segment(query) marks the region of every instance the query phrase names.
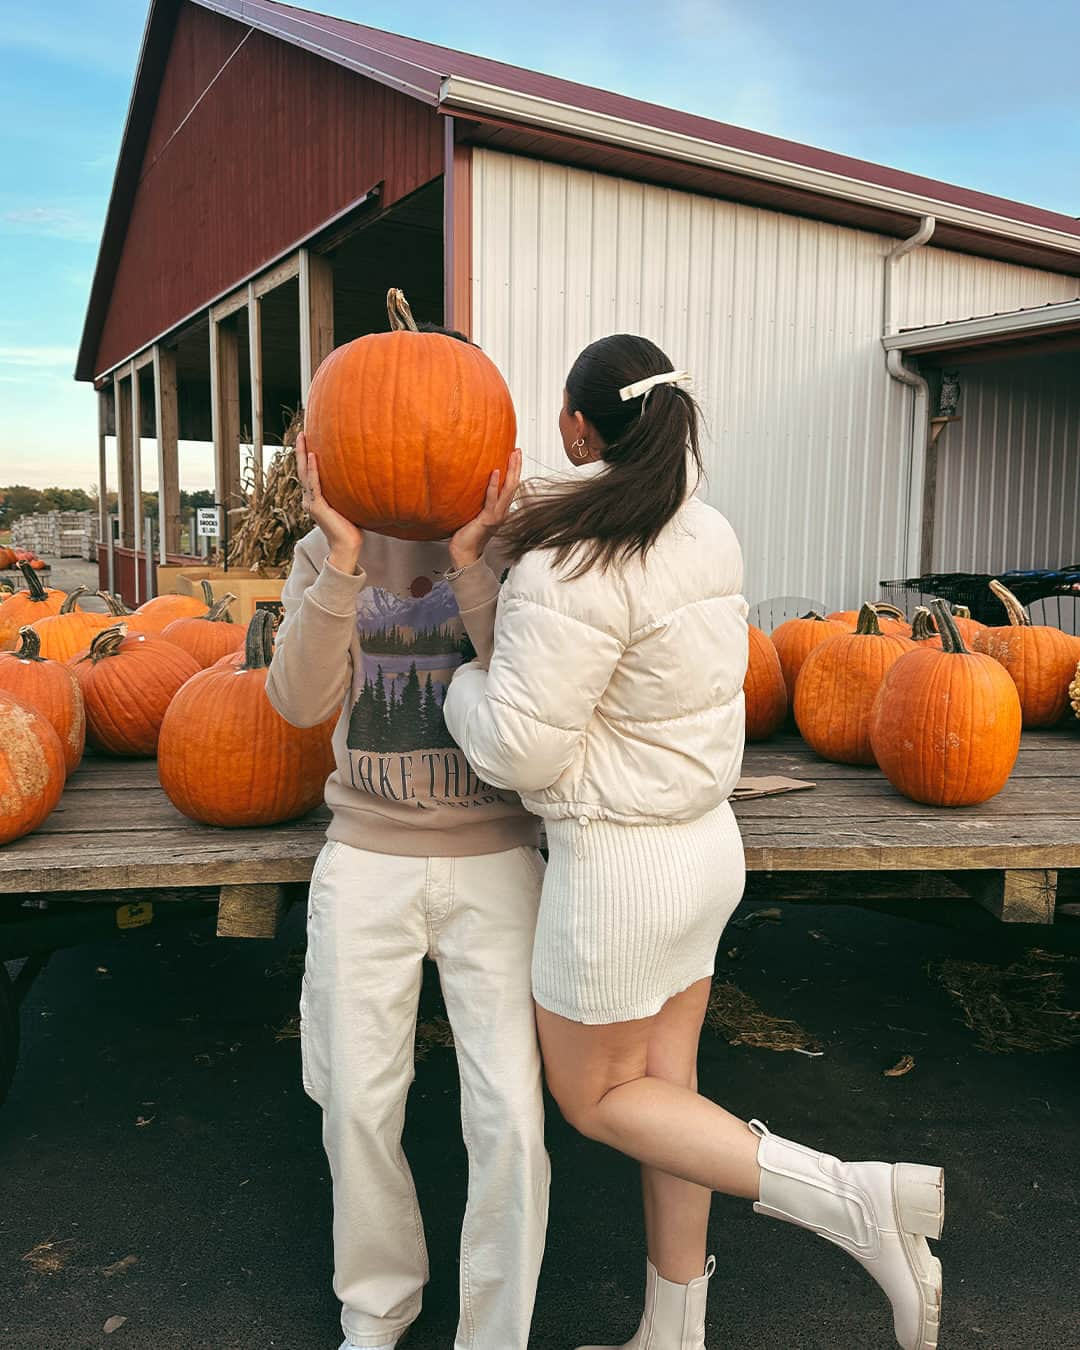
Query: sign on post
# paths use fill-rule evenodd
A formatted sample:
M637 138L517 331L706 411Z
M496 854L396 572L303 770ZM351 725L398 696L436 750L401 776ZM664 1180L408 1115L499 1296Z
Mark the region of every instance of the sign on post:
M199 507L197 511L197 536L201 538L221 538L221 507Z

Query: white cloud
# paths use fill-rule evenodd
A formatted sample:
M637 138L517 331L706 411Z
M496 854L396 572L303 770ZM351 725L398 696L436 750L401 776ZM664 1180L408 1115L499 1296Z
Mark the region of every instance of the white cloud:
M62 346L0 346L0 366L13 366L28 370L45 370L73 366L77 355L76 349Z
M0 223L19 232L37 234L81 242L93 242L97 240L99 232L98 222L82 212L68 207L48 206L31 206L6 210L0 216Z

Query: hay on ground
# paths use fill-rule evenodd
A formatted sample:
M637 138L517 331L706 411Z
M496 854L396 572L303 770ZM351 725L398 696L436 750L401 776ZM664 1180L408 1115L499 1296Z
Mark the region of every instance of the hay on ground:
M793 1020L773 1016L765 1012L751 996L731 982L714 983L706 1014L706 1024L726 1038L731 1045L746 1045L756 1048L817 1054L821 1052L820 1042Z
M1064 963L1077 959L1033 948L1021 960L1004 967L963 960L947 960L930 969L962 1011L965 1024L975 1033L979 1048L992 1053L1043 1053L1064 1049L1080 1044L1080 1010L1068 1009L1061 1004L1065 990Z

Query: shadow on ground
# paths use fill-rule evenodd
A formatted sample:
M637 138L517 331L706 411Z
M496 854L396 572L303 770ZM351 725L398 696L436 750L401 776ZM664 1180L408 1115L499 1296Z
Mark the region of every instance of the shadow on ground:
M329 1290L329 1190L316 1110L300 1092L297 1039L277 1036L295 1014L303 915L296 910L276 943L217 941L210 922L142 932L55 956L23 1007L24 1058L0 1122L0 1347L12 1350L335 1350L337 1309ZM1076 1148L1080 1093L1076 1053L991 1055L979 1050L928 965L954 955L1006 964L1030 946L1080 950L1075 928L1006 930L975 918L960 932L855 909L788 906L779 922L729 930L721 955L722 978L733 980L770 1012L793 1019L822 1042L822 1057L730 1046L714 1033L704 1038L702 1089L742 1115L760 1115L776 1130L847 1155L943 1162L948 1170L944 1350L1067 1350L1080 1344L1074 1270L1080 1213ZM738 1202L716 1199L711 1244L720 1263L710 1299L709 1345L744 1350L882 1350L894 1344L886 1305L871 1281L828 1244L757 1217ZM537 1350L571 1350L586 1340L625 1340L637 1322L643 1259L636 1175L631 1164L578 1138L551 1112L548 1133L554 1168L551 1231L531 1344ZM433 1270L423 1315L407 1350L448 1350L456 1316L456 1243L466 1184L453 1053L435 1044L418 1068L407 1135L427 1223ZM423 1017L439 1015L437 986L428 981ZM901 1078L882 1077L906 1053L916 1066Z

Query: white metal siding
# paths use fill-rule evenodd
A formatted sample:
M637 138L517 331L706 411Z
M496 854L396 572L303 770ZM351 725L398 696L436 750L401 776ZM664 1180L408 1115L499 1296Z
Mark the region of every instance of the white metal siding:
M897 290L897 325L902 328L922 326L1080 298L1080 279L1072 277L950 251L928 245L911 253L898 265Z
M1080 561L1080 363L1076 354L961 367L960 421L945 428L938 446L938 492L935 516L935 571L989 572L1014 569L1053 568Z
M875 592L877 580L907 575L916 566L906 556L912 395L888 376L881 344L884 254L896 242L870 233L477 148L473 167L473 332L508 377L519 415L521 443L534 473L563 466L556 422L566 371L583 345L614 331L642 332L692 372L707 422L708 498L730 517L744 545L749 599L795 594L846 607ZM956 283L956 300L945 293L953 274L920 264L897 277L897 319L906 324L966 302L971 289ZM1040 303L1047 279L1035 272L1030 291L1013 275L1027 270L957 256L960 270L978 262L992 273L999 267L1023 303ZM997 293L989 280L978 294Z

